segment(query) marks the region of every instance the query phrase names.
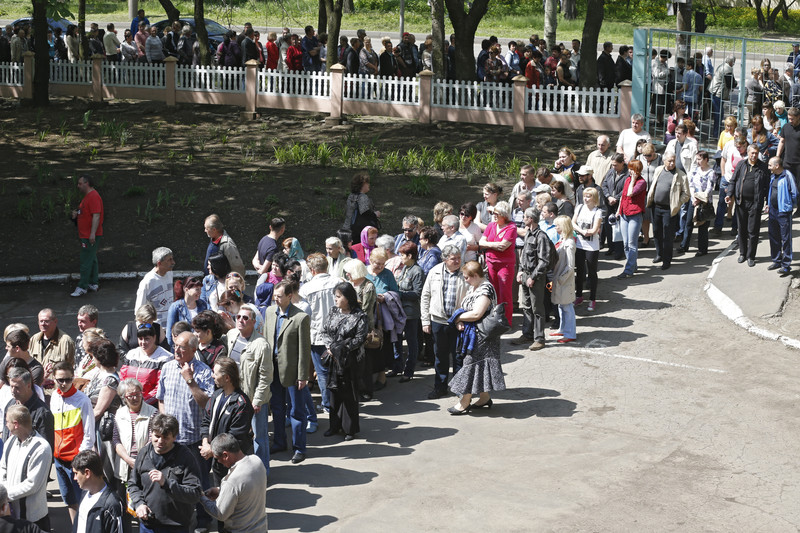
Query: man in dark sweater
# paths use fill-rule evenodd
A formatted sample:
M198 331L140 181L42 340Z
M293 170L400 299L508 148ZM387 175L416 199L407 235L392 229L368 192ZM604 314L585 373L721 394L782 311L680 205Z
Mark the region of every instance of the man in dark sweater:
M751 144L747 151L747 160L738 163L728 184L725 199L726 204L735 203L739 231L738 238L740 255L738 260L739 264L747 260L749 267L755 266L755 257L759 236L762 210L766 199L770 176L769 170L766 163L759 160L759 150L755 144Z
M140 450L131 474L128 490L132 507L140 521L140 533L151 533L155 530L194 530L196 519L195 506L200 500L202 493L199 468L196 460L187 447L176 442L179 428L178 421L170 415L159 414L153 417L151 428L151 441Z
M28 408L32 418L33 429L43 437L44 437L53 450L55 437L54 428L54 418L49 408L39 397L34 391L31 372L23 368L12 368L8 374L8 379L10 388L12 395L16 401ZM5 441L8 435L8 429L4 428L3 435Z

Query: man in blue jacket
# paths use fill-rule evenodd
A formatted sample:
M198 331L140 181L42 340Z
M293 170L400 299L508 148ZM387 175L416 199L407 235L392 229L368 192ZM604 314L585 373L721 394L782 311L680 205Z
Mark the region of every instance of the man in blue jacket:
M767 195L767 203L769 216L768 221L768 231L772 263L767 270L779 270L779 274L784 275L789 275L792 256L792 237L791 232L792 210L797 200L798 192L794 177L790 171L784 169L780 158L774 157L769 160L768 167L771 173L770 183Z

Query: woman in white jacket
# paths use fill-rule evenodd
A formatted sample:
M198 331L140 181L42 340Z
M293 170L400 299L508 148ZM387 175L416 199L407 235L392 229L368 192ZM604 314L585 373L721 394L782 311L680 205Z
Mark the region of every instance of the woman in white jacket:
M574 238L574 229L570 218L563 215L556 218L554 222L560 239L556 244L558 259L553 272L553 282L551 300L553 304L558 305L560 320L560 327L558 331L550 333L550 337L562 337L557 341L562 344L576 341L576 321L574 308L575 294L575 258L576 248Z

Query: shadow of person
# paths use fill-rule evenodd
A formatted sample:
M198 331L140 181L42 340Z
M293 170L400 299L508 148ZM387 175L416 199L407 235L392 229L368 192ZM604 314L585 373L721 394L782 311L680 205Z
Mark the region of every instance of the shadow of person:
M290 529L305 533L318 531L324 527L337 521L337 517L326 515L314 515L298 513L280 512L268 512L268 523L270 531L288 530ZM271 507L271 500L268 500Z
M317 463L307 462L302 465L303 476L288 476L284 479L271 480L271 484L276 483L305 485L317 487L335 487L364 485L370 483L378 474L374 472L363 472ZM280 477L280 469L276 468L277 472L274 475L271 470L271 477ZM297 466L286 466L293 470L297 470Z
M568 400L557 398L545 398L541 399L536 399L519 402L511 402L495 403L491 410L480 409L473 411L473 416L487 416L499 418L516 419L526 419L534 416L541 417L572 417L576 412L577 403Z
M284 488L270 488L268 494L269 508L272 509L287 511L292 511L300 509L314 507L322 495L312 493L302 489Z

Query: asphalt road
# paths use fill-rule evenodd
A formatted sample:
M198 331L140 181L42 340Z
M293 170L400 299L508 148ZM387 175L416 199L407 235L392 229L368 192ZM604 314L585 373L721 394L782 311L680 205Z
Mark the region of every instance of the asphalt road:
M719 315L702 290L714 253L702 258L679 256L667 274L651 264L652 248L641 252L639 273L630 280L617 281L620 264L602 259L597 312L578 307L578 343L570 346L552 345L536 353L504 344L503 364L508 390L494 394L494 408L458 418L444 412L454 399L426 400L433 380L429 369L407 384L392 383L372 402L362 405L362 433L352 443L322 437L327 422L321 418L321 430L309 437L308 460L293 466L288 453L273 456L268 502L270 530L293 531L734 531L796 531L800 525L800 485L795 470L798 431L794 415L800 392L797 352L752 336ZM55 309L63 329L74 335L76 310L89 301L101 308L100 325L115 337L132 314L136 282L104 282L100 292L78 301L67 296L72 287L51 284L0 286L1 322L22 321L34 327L37 310L46 305ZM54 504L54 517L66 515L60 505ZM712 253L724 247L712 241Z

